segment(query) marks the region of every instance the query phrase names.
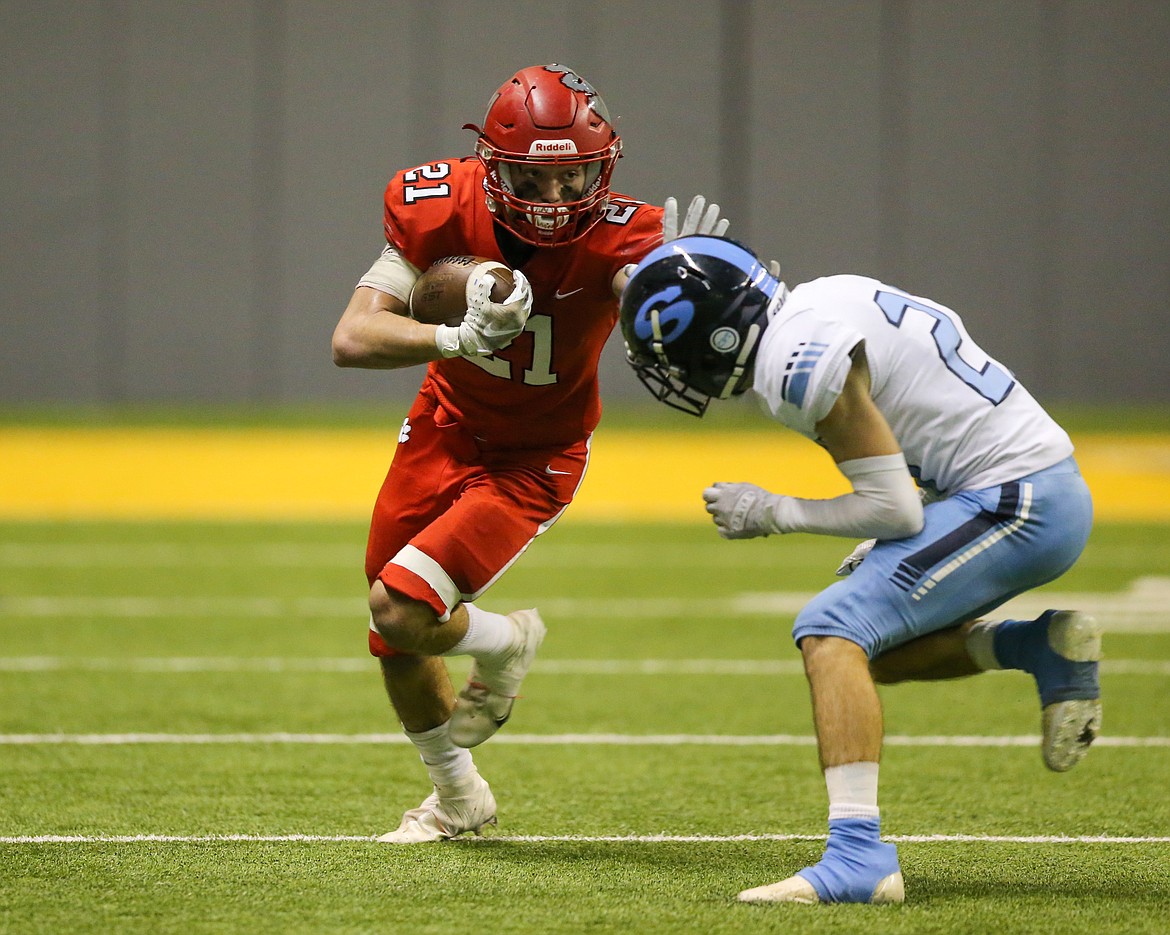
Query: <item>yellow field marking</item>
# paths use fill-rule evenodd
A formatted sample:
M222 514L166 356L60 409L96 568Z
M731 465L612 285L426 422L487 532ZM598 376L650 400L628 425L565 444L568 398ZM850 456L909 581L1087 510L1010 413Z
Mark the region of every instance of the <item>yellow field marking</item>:
M397 442L397 431L280 429L40 428L0 428L0 519L162 519L365 519ZM589 472L570 514L580 520L707 520L700 496L703 487L716 480L751 480L777 491L811 497L835 496L849 489L825 452L789 432L714 431L710 433L602 430L595 438ZM1170 522L1170 435L1091 434L1076 438L1078 459L1094 494L1098 520Z

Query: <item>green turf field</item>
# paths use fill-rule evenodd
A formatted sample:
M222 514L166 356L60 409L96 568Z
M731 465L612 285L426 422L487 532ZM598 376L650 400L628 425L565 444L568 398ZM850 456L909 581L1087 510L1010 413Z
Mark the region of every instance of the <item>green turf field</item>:
M365 640L362 524L224 523L0 523L0 932L254 932L535 933L584 932L1165 932L1170 922L1170 616L1170 554L1166 525L1099 525L1081 564L1032 603L1074 598L1106 623L1105 734L1084 763L1064 776L1045 771L1036 744L1038 705L1031 680L1017 672L883 690L889 736L882 769L883 832L899 843L908 901L901 907L760 907L734 903L737 890L786 876L820 856L827 806L812 743L806 687L787 630L803 596L823 586L851 542L802 536L728 544L702 524L628 526L574 522L570 515L531 549L482 602L490 610L540 605L551 630L510 725L474 755L499 800L499 826L481 839L399 848L373 842L429 791L421 765L395 729Z

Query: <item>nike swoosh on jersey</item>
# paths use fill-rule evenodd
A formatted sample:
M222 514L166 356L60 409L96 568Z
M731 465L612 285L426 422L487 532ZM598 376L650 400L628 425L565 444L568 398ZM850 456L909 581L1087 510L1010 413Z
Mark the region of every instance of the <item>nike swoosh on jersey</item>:
M563 292L558 289L555 293L555 299L563 299L584 290L582 286L567 292Z
M568 471L562 471L554 470L550 465L546 465L545 472L551 475L568 475L572 473Z

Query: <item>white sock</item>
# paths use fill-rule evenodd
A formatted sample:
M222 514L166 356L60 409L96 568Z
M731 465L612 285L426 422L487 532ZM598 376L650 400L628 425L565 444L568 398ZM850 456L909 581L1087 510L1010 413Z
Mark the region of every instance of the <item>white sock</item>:
M488 658L502 655L514 647L516 636L516 629L509 617L483 610L469 602L464 602L468 615L468 626L466 634L455 646L441 654L442 656L470 655L477 658Z
M415 733L403 731L416 747L434 785L442 790L448 790L457 785L476 771L470 751L456 746L450 739L448 731L449 722L445 722L439 726L426 731Z
M983 670L998 670L1003 668L996 656L994 650L994 636L998 621L977 621L968 632L965 639L965 647L969 656L976 666Z
M878 818L880 813L877 802L879 764L874 762L857 762L825 769L824 773L829 799L829 819L846 818Z

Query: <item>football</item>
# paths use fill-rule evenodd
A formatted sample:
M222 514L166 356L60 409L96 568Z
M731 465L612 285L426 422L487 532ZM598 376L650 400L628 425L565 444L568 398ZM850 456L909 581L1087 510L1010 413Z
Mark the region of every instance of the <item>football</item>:
M481 276L486 275L492 278L491 297L492 302L501 302L509 296L514 286L512 271L502 263L482 257L470 256L453 256L438 259L421 274L411 290L408 304L411 317L420 322L432 324L458 325L463 319L468 306L468 288Z

